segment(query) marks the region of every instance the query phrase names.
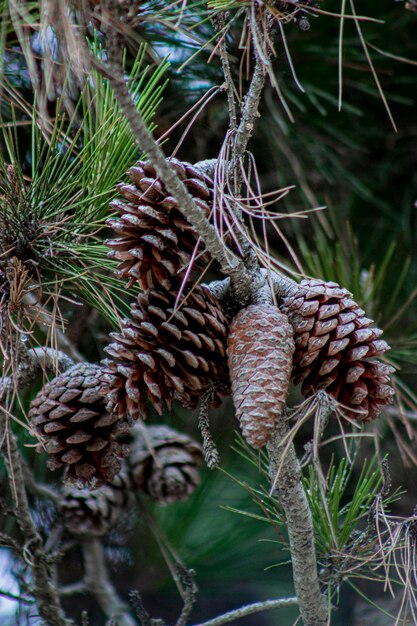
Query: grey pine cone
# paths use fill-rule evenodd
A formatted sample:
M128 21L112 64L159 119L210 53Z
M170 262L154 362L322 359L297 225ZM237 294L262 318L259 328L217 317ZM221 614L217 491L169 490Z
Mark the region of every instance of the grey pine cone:
M158 425L145 427L142 423L137 423L132 430L133 439L128 460L132 482L135 486L149 495L152 499L161 504L166 504L185 499L189 497L200 483L199 469L203 461L201 446L188 436L166 426Z

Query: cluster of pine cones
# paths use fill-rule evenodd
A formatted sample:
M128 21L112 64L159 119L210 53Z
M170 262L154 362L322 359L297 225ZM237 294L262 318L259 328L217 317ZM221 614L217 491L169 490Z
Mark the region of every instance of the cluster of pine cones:
M156 425L145 427L143 423L138 423L130 431L128 438L131 451L118 474L110 481L93 490L86 488L79 488L70 484L64 484L60 500L60 518L69 532L74 535L88 535L101 536L109 532L134 505L133 493L138 490L159 504L168 504L188 498L193 492L200 482L199 469L203 461L201 447L188 436L164 425Z
M142 291L132 305L129 318L122 320L120 331L112 333L112 342L106 349L109 358L101 365L79 364L47 384L33 401L30 413L34 427L42 437L53 468L65 466L67 478L86 483L97 481L111 482L120 470L122 457L127 454L126 444L121 443L131 421L146 417L152 407L159 414L171 409L174 399L189 409L195 408L204 393L209 392L215 403L219 400L217 392L231 390L243 433L252 446L259 449L268 442L284 407L290 379L302 384L301 390L305 397L323 389L339 402L342 410L348 418L366 421L376 418L394 394L389 379L393 368L375 359L386 351L388 346L345 288L319 280L302 280L299 285L291 282L278 306L254 304L242 310L231 321L209 286L199 284L196 280L211 259L197 234L183 216L177 202L167 191L149 162L140 161L127 172L131 182L118 185L121 198L111 204L117 215L107 221L117 236L107 241L110 256L119 262L118 274L127 280L127 288L136 282ZM221 224L222 215L214 205L213 181L201 166L170 159L170 164L211 223ZM150 491L160 488L153 482ZM192 485L197 480L188 473Z

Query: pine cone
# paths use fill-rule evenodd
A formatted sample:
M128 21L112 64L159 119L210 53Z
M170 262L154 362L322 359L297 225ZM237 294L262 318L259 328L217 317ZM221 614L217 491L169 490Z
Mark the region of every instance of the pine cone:
M102 486L93 491L86 489L78 489L72 486L66 486L63 490L60 506L60 513L68 530L73 534L102 536L107 533L119 520L126 509L129 502L130 490L130 482L126 474L122 472L116 476L112 482Z
M292 366L292 357L294 350L293 331L286 317L274 306L263 304L261 305L252 305L240 311L231 323L228 341L228 359L234 404L243 435L253 448L261 448L268 442L282 413L287 396Z
M296 350L294 356L294 364L293 377L296 384L302 383L302 393L307 397L321 388L338 400L346 409L345 413L347 417L363 421L369 421L378 417L382 406L390 402L394 392L390 384L389 376L395 369L370 357L382 355L389 347L387 343L379 338L382 333L380 329L370 327L372 322L352 299L352 294L335 283L314 279L304 280L294 288L294 292L283 300L281 310L286 313L294 329Z
M106 409L106 401L102 386L102 370L99 365L80 363L70 368L64 373L46 384L32 402L29 415L36 430L44 439L46 452L51 455L48 465L52 470L66 466L65 478L71 482L96 486L102 481L111 481L120 470L120 457L126 456L128 449L116 441L116 436L128 430L128 424L121 420L118 415L110 414ZM43 447L39 446L37 451L42 451Z
M152 499L161 504L166 504L188 498L199 484L200 478L198 468L202 465L203 459L201 447L188 436L166 426L145 426L140 422L131 430L134 438L128 460L133 484L149 495Z
M121 217L108 219L108 223L120 237L105 242L111 249L109 256L120 261L118 272L121 276L130 279L129 286L136 281L143 290L162 288L168 290L179 284L180 280L179 273L190 265L191 257L196 256L193 267L206 267L208 256L203 250L203 244L198 242L198 237L191 226L182 215L175 198L169 195L166 189L157 176L154 166L149 161L140 161L127 172L133 184L119 183L118 189L124 200L114 200L111 205L119 213ZM195 203L209 216L212 210L213 198L213 183L210 178L188 163L172 158L169 162L194 199Z
M131 311L131 319L124 319L122 333L112 333L114 342L105 349L112 359L106 362L109 399L109 410L118 411L120 415L128 414L131 418L146 417L148 413L147 399L161 415L166 407L171 410L173 400L177 399L188 408L195 408L202 393L217 381L227 381L226 344L226 328L227 322L218 302L205 286L196 286L188 294L181 296L179 305L175 308L178 293L153 290L140 294Z

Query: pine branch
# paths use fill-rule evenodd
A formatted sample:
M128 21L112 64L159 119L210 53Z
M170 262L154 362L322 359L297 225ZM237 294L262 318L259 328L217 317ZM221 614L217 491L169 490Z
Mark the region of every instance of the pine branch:
M58 592L52 581L51 573L47 555L45 553L42 540L31 517L25 486L24 472L21 457L17 445L15 436L11 431L4 414L0 412L0 440L2 444L1 451L7 470L11 487L14 497L13 504L16 520L25 542L23 553L25 560L31 567L33 582L33 595L36 599L40 615L48 626L67 626L73 623L66 618L61 607Z
M263 60L257 57L253 74L249 88L243 102L241 118L234 140L233 147L233 167L236 167L238 162L244 155L249 141L253 133L256 120L259 116L259 105L266 79L267 69Z
M236 620L252 614L274 609L285 608L298 605L296 596L291 598L288 598L272 600L268 600L263 602L257 602L226 613L211 620L201 623L195 626L220 626L224 624L232 622Z
M325 598L321 593L317 570L317 563L312 516L301 479L301 470L293 444L282 444L288 430L286 422L281 420L271 440L267 446L270 460L270 479L273 485L273 492L279 499L285 513L289 538L292 563L294 584L300 610L301 617L305 626L326 626L328 622L328 612Z
M12 377L6 377L0 378L0 400L17 388L22 389L29 385L42 370L57 376L57 372L62 372L74 365L74 361L66 354L62 351L47 347L38 347L29 350L22 356L18 365L16 375Z
M186 626L189 617L192 611L196 598L197 588L195 582L195 574L194 570L187 570L179 561L176 565L177 573L181 579L184 586L183 603L183 607L180 615L175 625L176 626Z
M131 616L128 605L120 599L111 581L108 573L102 546L97 538L89 537L80 543L83 555L85 571L84 581L87 588L94 596L106 616L110 620L114 618L119 626L138 626L138 622Z
M219 43L218 45L225 81L226 90L228 102L230 126L230 130L234 131L237 127L237 109L235 96L235 92L226 43L226 34L225 30L228 14L227 12L219 12L213 16L212 21L214 27L219 36Z

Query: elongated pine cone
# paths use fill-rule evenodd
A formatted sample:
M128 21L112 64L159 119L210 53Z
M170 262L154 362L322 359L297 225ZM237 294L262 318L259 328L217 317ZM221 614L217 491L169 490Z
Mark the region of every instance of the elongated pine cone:
M176 308L178 294L174 291L150 290L139 295L131 310L131 318L123 320L122 333L112 333L113 342L105 349L111 358L106 363L109 409L135 419L148 416L149 402L161 415L165 408L171 409L173 400L177 399L188 408L195 408L202 393L217 381L227 381L226 341L227 321L218 302L205 286L197 286L181 298Z
M132 430L134 439L131 445L131 452L128 458L132 481L135 486L149 495L152 499L161 504L166 504L185 499L189 497L200 483L199 469L203 461L201 446L188 436L166 426L158 425L145 427L142 423L138 423Z
M395 368L372 358L381 355L390 347L380 338L382 331L377 328L371 328L372 320L366 317L364 312L352 298L352 294L337 284L316 279L306 279L294 288L294 292L283 300L281 310L287 314L294 331L296 350L294 356L294 366L293 377L296 384L302 383L301 391L307 397L321 388L338 400L346 408L344 412L347 417L363 421L369 421L378 417L382 407L391 401L394 391L390 385L390 375Z
M294 350L293 331L286 317L274 306L263 304L252 305L240 311L231 323L228 340L228 359L232 389L232 394L237 416L244 436L250 445L256 448L261 448L268 442L282 413L287 396L292 366L292 358Z
M115 526L127 509L131 495L130 486L130 481L127 475L122 470L111 482L104 485L95 490L79 489L73 486L64 487L59 507L61 515L67 528L72 534L102 536Z
M103 481L111 482L121 468L120 459L128 454L127 448L116 440L117 435L122 434L128 430L128 425L115 414L110 414L106 409L107 401L103 392L101 367L94 364L80 363L70 368L61 375L47 383L32 402L29 417L38 434L43 438L45 446L39 445L38 451L46 450L51 456L48 462L50 469L65 467L65 479L82 485L86 484L96 487Z
M118 273L132 284L136 281L143 290L162 288L168 290L178 285L181 280L180 271L189 266L192 256L194 267L206 267L208 256L204 252L203 246L190 224L186 221L178 207L178 203L168 192L157 176L154 166L149 161L139 161L127 172L133 184L119 183L118 188L123 200L115 200L110 204L120 215L116 218L110 218L107 222L116 232L119 237L105 241L110 248L109 256L120 261ZM196 203L209 218L213 204L213 183L210 178L188 163L172 158L168 161L178 177L184 184Z

